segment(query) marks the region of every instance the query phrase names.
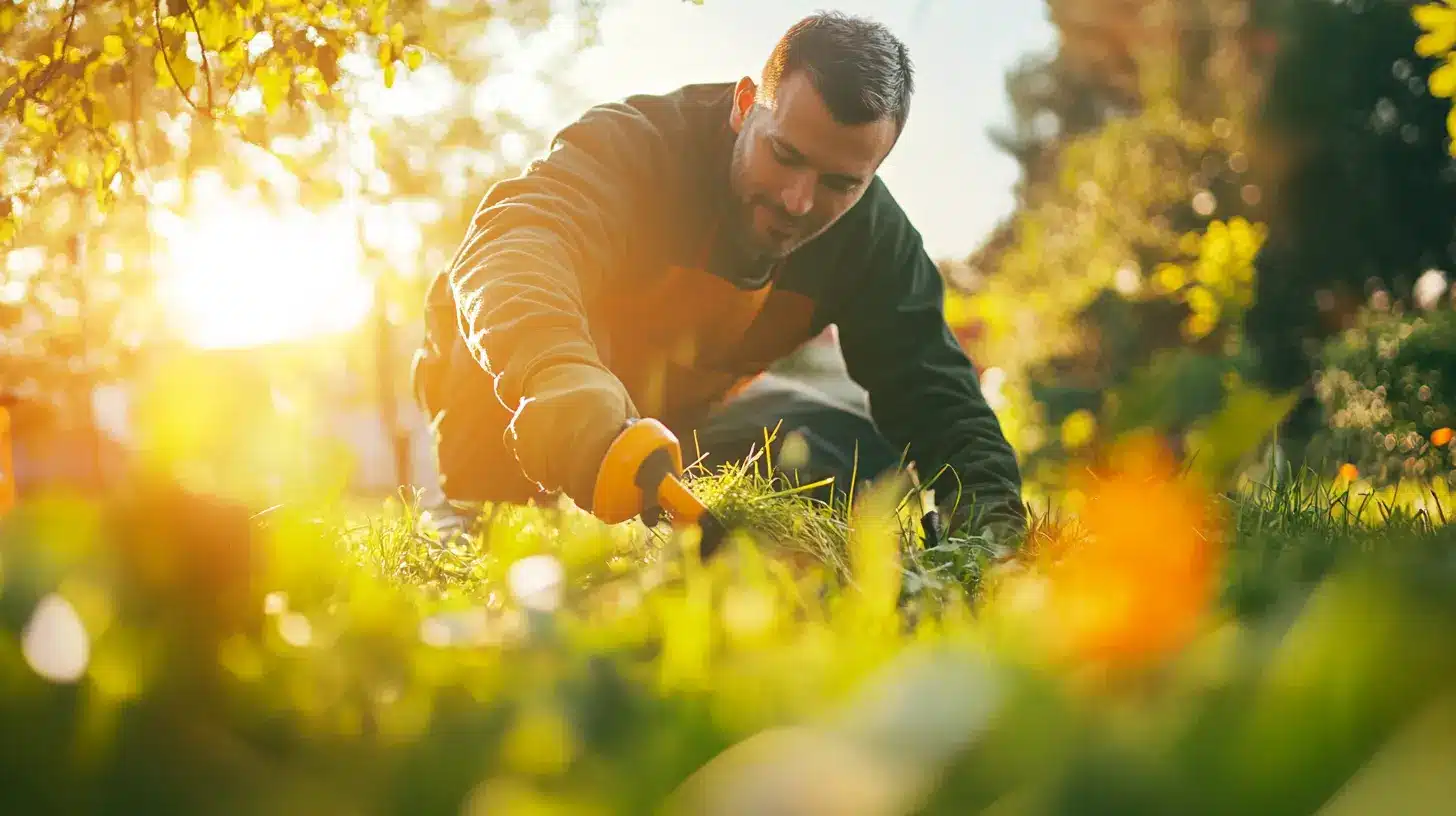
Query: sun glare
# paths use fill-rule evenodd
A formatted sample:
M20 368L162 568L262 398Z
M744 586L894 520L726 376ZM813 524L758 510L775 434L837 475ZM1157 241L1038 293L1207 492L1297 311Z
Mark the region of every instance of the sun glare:
M258 205L211 196L191 217L173 220L160 230L168 247L157 294L169 322L185 340L201 348L242 348L304 339L349 330L366 318L372 302L372 287L360 270L355 229L347 211L322 215L297 208L278 213Z

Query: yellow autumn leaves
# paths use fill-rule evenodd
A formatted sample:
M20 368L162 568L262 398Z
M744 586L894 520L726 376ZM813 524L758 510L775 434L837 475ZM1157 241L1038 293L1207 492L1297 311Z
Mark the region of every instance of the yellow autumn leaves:
M1443 0L1439 3L1431 3L1417 6L1412 9L1412 17L1424 33L1415 43L1415 50L1418 55L1429 58L1444 58L1444 63L1431 74L1428 85L1432 95L1441 98L1451 98L1456 95L1456 56L1451 52L1456 45L1456 9L1449 0ZM1453 137L1447 148L1456 157L1456 107L1447 118L1448 133Z

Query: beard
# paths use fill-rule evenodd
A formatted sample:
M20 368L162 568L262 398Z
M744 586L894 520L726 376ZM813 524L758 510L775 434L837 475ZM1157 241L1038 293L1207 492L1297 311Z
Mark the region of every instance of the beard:
M759 231L754 222L754 211L760 207L776 214L785 220L792 220L771 198L754 191L748 185L746 146L751 138L751 117L755 114L750 114L750 119L734 144L730 166L729 200L723 226L731 245L748 260L767 263L778 262L807 241L800 228L788 240L776 241L768 238Z

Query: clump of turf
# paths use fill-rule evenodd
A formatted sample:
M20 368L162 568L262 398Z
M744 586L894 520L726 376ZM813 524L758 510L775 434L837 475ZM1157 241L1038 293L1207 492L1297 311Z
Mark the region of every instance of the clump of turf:
M724 466L713 472L690 469L688 483L693 491L729 530L751 536L757 544L771 547L782 553L810 556L841 575L848 575L850 517L845 506L832 504L811 494L824 484L794 485L782 473L776 474L759 455L740 462Z
M793 562L824 565L840 580L851 581L850 542L862 503L870 513L890 513L888 529L899 549L903 583L907 597L959 588L974 591L985 569L1001 553L987 536L967 530L939 530L932 540L927 540L920 495L913 478L882 478L856 495L854 489L842 490L825 481L800 484L785 471L775 469L769 456L761 450L741 462L722 466L716 472L689 467L688 482L692 490L730 530L748 534L760 547Z

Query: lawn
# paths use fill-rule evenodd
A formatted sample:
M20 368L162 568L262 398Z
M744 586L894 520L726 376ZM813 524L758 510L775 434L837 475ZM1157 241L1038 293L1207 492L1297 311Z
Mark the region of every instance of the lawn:
M0 561L1 798L8 813L470 813L551 814L724 813L1279 813L1436 812L1456 794L1442 761L1456 752L1456 539L1438 515L1399 508L1355 519L1352 494L1303 480L1222 497L1146 458L1101 475L1076 518L1044 519L1011 552L963 530L927 551L900 491L864 494L854 508L824 506L748 468L698 478L693 486L740 531L718 559L700 563L691 534L604 525L571 508L488 507L465 533L445 532L412 501L393 501L364 516L287 505L259 515L152 483L101 506L57 497L25 503L5 521Z

